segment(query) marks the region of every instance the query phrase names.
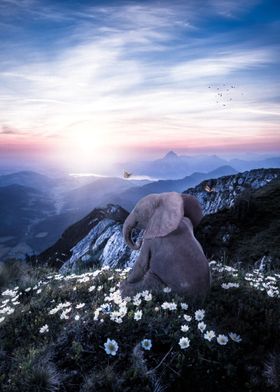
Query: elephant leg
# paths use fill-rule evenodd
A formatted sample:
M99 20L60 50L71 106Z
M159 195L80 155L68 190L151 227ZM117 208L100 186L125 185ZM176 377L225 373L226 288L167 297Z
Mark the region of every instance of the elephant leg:
M144 291L144 290L155 291L161 291L166 285L154 274L148 271L144 276L143 279L137 282L133 283L128 282L127 280L123 281L120 287L121 294L123 298L129 296L127 297L132 297L138 293Z
M134 265L132 269L129 273L127 279L128 283L134 283L138 281L142 281L149 268L150 254L151 253L149 243L148 241L144 241L139 255L137 260Z

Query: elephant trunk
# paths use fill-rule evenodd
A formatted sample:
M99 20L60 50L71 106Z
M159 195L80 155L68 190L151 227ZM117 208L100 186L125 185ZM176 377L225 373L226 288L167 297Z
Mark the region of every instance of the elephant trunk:
M136 225L136 220L134 216L130 214L125 221L123 227L123 234L125 241L128 246L134 250L139 250L141 246L142 241L139 243L134 243L131 237L132 231L133 229Z

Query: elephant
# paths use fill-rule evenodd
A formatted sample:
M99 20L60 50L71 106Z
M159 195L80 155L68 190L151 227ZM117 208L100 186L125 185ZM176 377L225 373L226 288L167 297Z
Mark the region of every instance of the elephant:
M141 248L139 256L127 277L120 285L121 297L131 297L144 290L155 291L161 291L166 286L176 293L187 295L194 298L205 298L210 286L210 273L208 261L200 244L194 236L193 229L198 225L202 218L202 209L197 199L191 195L180 194L176 192L168 192L159 194L150 194L139 201L126 219L123 226L123 234L125 241L130 248L136 250ZM134 228L144 229L143 239L135 243L131 238Z

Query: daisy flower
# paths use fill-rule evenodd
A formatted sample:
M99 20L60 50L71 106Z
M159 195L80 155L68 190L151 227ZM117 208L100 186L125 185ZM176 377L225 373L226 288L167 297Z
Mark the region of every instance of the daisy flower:
M220 334L219 336L218 334L217 341L220 345L226 345L228 342L228 337L222 334Z
M208 331L203 335L205 340L212 341L215 337L216 336L214 331L213 330L209 330L211 331Z
M178 344L179 344L181 349L185 349L189 347L190 346L190 342L189 338L185 337L183 337L180 339Z
M76 305L76 309L79 309L84 307L85 305L85 303L80 303Z
M192 317L188 315L185 315L183 316L186 321L188 322L192 320Z
M40 328L39 332L42 334L48 332L49 332L49 328L47 324L46 324Z
M231 332L230 331L229 336L231 339L232 340L235 342L240 343L242 340L240 336L241 335L239 335L235 333Z
M141 345L144 350L148 350L148 351L150 350L152 346L152 342L151 339L144 339L141 341Z
M205 314L205 310L200 309L196 311L195 314L195 319L198 321L202 321L204 318Z
M134 320L139 321L142 317L143 313L142 310L139 310L135 312L134 315Z
M203 322L199 322L198 324L198 328L201 332L205 332L204 331L206 328L206 324L202 321Z
M105 352L109 355L115 356L117 352L119 347L118 348L118 343L114 340L112 338L112 340L108 338L104 345Z

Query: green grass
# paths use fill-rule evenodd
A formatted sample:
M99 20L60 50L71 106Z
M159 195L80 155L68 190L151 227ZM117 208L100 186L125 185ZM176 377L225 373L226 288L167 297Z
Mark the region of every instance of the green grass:
M127 271L104 269L76 275L62 276L51 271L28 271L28 277L18 288L10 287L13 291L2 292L0 306L0 384L3 391L83 391L206 391L261 391L279 390L280 351L279 344L280 340L279 323L280 316L279 297L280 276L277 272L262 274L254 270L250 272L239 271L220 263L211 262L213 285L204 303L198 303L170 292L163 292L151 297L146 293L128 301L121 301L117 289L120 281L125 278ZM117 342L118 349L115 356L106 353L104 345L108 338ZM206 324L204 332L199 331L195 312L199 309L206 310L202 321ZM151 339L152 345L151 350L144 350L141 345L142 339ZM178 343L183 336L189 338L189 348L182 349ZM211 330L215 332L216 337L211 341L204 339L204 333ZM234 342L229 335L232 331L240 336L241 342ZM216 338L224 334L228 340L225 345L221 345ZM164 309L162 303L173 303L174 310ZM239 287L222 288L226 283L236 283ZM142 310L142 319L135 320L135 312ZM183 324L190 328L187 332L180 331ZM183 309L181 303L188 303L188 309ZM187 321L185 315L191 316L191 320Z

